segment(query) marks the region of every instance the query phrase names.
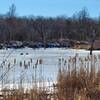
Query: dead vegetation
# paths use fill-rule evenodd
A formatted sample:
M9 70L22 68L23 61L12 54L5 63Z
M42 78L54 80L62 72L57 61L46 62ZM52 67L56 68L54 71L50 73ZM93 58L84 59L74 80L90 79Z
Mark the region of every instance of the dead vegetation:
M100 100L100 69L96 70L97 66L96 68L96 62L93 61L96 60L95 56L91 58L90 57L90 61L89 59L82 60L82 62L80 64L80 68L77 70L76 62L74 62L74 66L69 66L69 69L65 69L65 68L59 70L58 79L58 88L57 90L58 100ZM82 63L87 62L84 64ZM99 65L98 67L100 67ZM75 58L76 60L76 57ZM79 61L78 62L79 64Z
M1 91L2 93L0 100L100 100L100 64L99 66L100 60L100 56L95 56L79 57L77 55L74 57L69 57L69 58L66 62L66 59L60 59L61 65L62 65L59 69L57 81L57 84L54 84L53 87L53 92L51 93L46 91L45 87L43 88L37 88L35 87L25 92L24 89L8 90L3 90ZM64 61L64 65L63 63Z

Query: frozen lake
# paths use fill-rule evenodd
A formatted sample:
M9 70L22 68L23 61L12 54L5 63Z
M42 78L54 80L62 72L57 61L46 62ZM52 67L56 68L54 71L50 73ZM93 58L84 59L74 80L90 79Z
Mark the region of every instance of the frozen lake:
M3 84L15 83L15 82L19 84L20 82L27 83L33 83L41 81L47 81L54 82L57 78L58 71L59 67L62 67L59 64L59 59L66 59L70 56L75 56L76 54L80 56L84 56L89 55L89 51L81 50L70 49L54 48L48 48L44 50L45 49L37 49L25 48L23 49L16 49L0 50L0 82ZM93 54L98 55L100 55L100 51L93 51ZM100 61L99 59L98 61Z

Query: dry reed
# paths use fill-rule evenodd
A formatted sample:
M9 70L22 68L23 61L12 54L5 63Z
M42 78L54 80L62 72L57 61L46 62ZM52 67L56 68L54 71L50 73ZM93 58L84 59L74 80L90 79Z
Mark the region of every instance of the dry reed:
M59 59L61 65L62 65L59 69L57 81L57 82L58 83L53 85L53 90L55 90L51 93L48 93L45 88L45 86L43 89L35 87L31 88L33 89L28 90L25 92L23 88L14 90L8 90L6 89L1 91L2 93L0 100L100 100L100 68L97 69L97 66L99 67L100 67L99 63L98 66L97 63L98 61L100 64L100 56L96 56L78 57L77 55L74 57L69 57L69 59ZM37 59L36 66L38 62L38 60ZM40 61L40 65L42 62L43 61ZM24 64L25 65L26 65L25 61ZM21 64L20 64L21 66L23 65ZM64 65L63 63L64 61ZM32 63L32 60L31 61Z

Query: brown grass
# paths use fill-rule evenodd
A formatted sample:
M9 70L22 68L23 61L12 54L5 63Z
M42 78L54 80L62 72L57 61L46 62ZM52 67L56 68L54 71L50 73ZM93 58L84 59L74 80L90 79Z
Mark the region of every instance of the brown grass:
M32 89L28 90L25 92L24 93L24 89L8 90L2 90L2 98L4 99L0 99L1 100L100 100L100 67L99 63L97 66L97 61L99 61L100 63L100 57L94 56L88 56L84 58L82 57L78 57L77 55L74 57L69 57L68 62L66 61L67 63L61 66L58 73L57 84L54 84L53 89L54 87L54 92L53 92L49 94L48 93L45 88L44 86L44 89L37 88L35 87ZM64 62L64 59L63 60ZM97 67L98 66L98 69Z
M82 65L78 66L81 68L77 70L77 66L75 67L76 66L71 67L73 66L69 66L69 69L64 69L66 68L60 69L59 68L58 81L58 89L57 89L58 100L100 100L100 70L96 70L96 65L94 64L96 63L91 63L95 60L92 58L92 62L91 61L91 60L89 61L90 63L91 64L86 67L86 64L80 64ZM83 60L83 63L86 61L84 60ZM75 61L74 63L76 63ZM90 70L89 67L90 66Z
M28 90L30 91L25 92L21 90L21 92L18 88L18 90L3 90L2 93L2 98L4 99L0 99L1 100L48 100L47 97L46 91L34 89Z

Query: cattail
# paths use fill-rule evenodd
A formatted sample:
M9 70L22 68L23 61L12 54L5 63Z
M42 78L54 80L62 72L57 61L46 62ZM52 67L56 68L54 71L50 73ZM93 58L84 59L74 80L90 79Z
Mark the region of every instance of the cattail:
M71 61L71 56L68 60L69 64Z
M35 64L35 68L37 68L37 64Z
M28 66L30 66L30 62L28 62Z
M61 59L59 57L59 62L61 62Z
M8 71L10 68L10 62L8 65Z
M14 64L16 64L16 57L14 60Z
M64 58L62 58L62 61L64 61Z
M64 63L64 67L66 65L67 61L65 59Z
M41 58L39 61L39 64L42 64L43 62Z
M20 60L20 67L22 67L22 62Z
M24 59L24 67L26 63Z
M33 70L35 68L34 64L33 66Z
M68 62L71 63L71 59L68 59Z
M31 64L32 62L32 57L30 60Z
M28 66L24 60L24 68L27 69L28 67Z
M3 61L3 65L5 65L5 61Z
M98 56L94 55L94 62L97 62L97 57Z
M27 69L28 67L27 63L26 65L25 63L24 68Z
M89 61L91 60L90 55L88 55L87 58Z
M81 59L81 57L79 57L79 62Z
M38 60L37 58L36 65L38 65Z
M83 59L81 57L80 60L81 64L83 61Z
M88 61L88 59L89 58L85 57L85 61Z
M59 65L61 65L61 59L59 57Z
M74 62L75 64L76 60L76 56L72 58L72 62Z

